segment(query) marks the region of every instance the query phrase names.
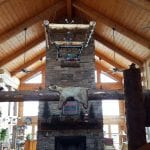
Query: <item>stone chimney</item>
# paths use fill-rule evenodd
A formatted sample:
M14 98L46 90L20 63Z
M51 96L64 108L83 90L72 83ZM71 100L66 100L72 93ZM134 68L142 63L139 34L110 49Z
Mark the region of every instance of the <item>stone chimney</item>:
M57 150L73 149L80 150L103 150L103 127L102 129L103 123L102 114L101 101L90 101L86 110L83 105L75 100L70 102L66 103L62 109L58 108L58 101L51 102L53 101L47 102L49 103L40 102L39 109L39 122L38 131L37 146L37 150L46 150L44 149ZM67 86L76 87L83 87L91 89L95 89L95 60L94 62L95 52L94 41L95 40L91 39L88 45L88 47L84 48L81 54L79 64L71 66L63 66L61 59L57 58L58 52L55 46L51 44L47 45L46 58L46 88L48 88L51 84L56 85L63 87L69 87ZM64 33L58 30L53 33L57 41L62 41L64 38ZM75 39L82 40L85 36L80 30L74 30ZM60 53L70 53L68 48L64 49L60 49ZM42 115L49 113L49 118L47 114L46 117L46 122ZM73 115L67 114L68 112L72 114L74 110L76 111L76 114ZM73 50L78 52L78 49ZM47 44L50 42L47 40ZM48 30L45 31L48 33ZM73 110L69 110L73 108Z

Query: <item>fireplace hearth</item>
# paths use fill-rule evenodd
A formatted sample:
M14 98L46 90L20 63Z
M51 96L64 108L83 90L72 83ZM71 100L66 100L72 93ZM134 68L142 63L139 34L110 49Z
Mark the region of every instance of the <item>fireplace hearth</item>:
M86 137L84 136L57 136L59 137L55 137L55 150L86 150Z

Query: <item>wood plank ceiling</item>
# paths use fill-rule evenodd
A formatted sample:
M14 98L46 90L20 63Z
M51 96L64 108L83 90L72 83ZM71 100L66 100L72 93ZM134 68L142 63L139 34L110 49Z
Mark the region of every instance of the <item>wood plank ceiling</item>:
M97 23L96 27L95 36L95 50L97 57L96 66L100 67L104 71L108 70L111 68L116 67L124 69L128 67L132 62L140 66L150 57L150 1L146 0L106 0L100 0L102 1L94 0L47 0L0 0L0 68L6 69L10 72L12 76L15 76L20 79L24 79L27 74L19 72L23 68L27 68L35 72L44 65L44 61L40 61L45 55L45 46L43 20L47 19L51 22L56 22L63 18L80 18L80 21L88 21L93 20ZM24 28L27 28L26 37L26 46L25 43L25 33ZM113 34L113 28L115 28L114 37ZM119 72L117 77L121 77L120 76ZM114 58L114 53L115 55L115 61Z

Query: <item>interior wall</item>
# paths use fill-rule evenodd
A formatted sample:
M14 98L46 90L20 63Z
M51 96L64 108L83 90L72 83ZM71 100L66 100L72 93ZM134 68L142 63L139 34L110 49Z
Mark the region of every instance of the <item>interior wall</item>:
M150 89L150 58L146 60L144 64L144 69L143 73L144 79L144 83L143 81L144 88L149 89Z

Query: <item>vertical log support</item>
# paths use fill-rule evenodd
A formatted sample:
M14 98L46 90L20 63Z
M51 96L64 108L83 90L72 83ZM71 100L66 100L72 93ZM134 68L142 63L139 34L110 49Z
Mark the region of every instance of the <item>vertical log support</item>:
M133 63L130 67L130 69L124 71L124 82L125 102L126 110L127 128L128 145L128 149L131 150L136 150L140 147L146 143L145 123L145 119L144 104L143 95L142 91L141 80L140 69L135 68L135 66Z

